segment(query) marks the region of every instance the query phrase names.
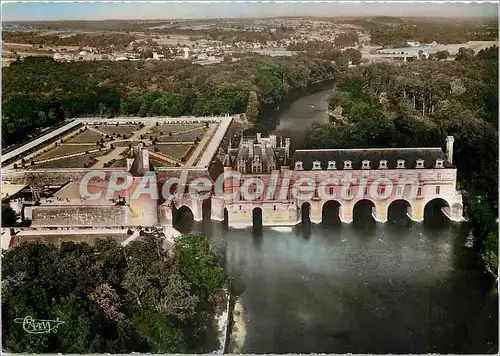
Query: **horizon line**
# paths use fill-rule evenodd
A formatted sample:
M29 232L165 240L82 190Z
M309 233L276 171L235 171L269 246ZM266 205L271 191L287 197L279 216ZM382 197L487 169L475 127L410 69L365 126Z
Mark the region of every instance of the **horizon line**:
M426 16L422 15L418 16L398 16L374 14L372 15L354 15L332 16L297 15L289 16L285 15L267 16L261 16L257 17L253 16L215 17L188 17L166 18L143 18L139 17L135 18L117 18L95 19L84 19L86 18L66 20L65 19L43 20L14 20L2 21L2 23L39 23L62 22L78 22L82 21L89 22L118 21L175 21L182 20L186 21L195 20L200 20L243 19L286 19L301 18L324 19L363 19L375 17L383 17L405 19L468 19L473 18L494 19L498 21L498 16L481 14L456 15Z

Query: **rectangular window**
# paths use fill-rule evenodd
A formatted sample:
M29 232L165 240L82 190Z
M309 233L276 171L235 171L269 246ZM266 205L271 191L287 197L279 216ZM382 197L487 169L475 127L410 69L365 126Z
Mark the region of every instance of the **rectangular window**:
M399 186L397 188L397 194L398 196L402 196L403 194L403 187Z
M436 186L436 194L439 195L440 193L440 186Z
M419 187L418 189L417 196L421 196L422 194L422 188Z
M334 187L329 187L329 194L332 195L334 194Z

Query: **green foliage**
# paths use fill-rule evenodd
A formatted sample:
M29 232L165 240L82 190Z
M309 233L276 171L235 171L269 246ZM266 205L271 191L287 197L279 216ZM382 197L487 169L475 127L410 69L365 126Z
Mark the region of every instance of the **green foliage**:
M6 31L2 33L3 41L10 43L23 43L46 46L81 46L100 47L109 48L112 44L116 48L123 48L129 45L129 43L135 40L134 37L124 34L116 34L118 33L103 35L89 35L78 33L72 36L66 37L61 37L57 35L47 34L40 35L36 32L20 31Z
M361 26L370 31L371 40L372 44L380 45L388 47L405 47L408 41L418 41L421 43L430 43L434 41L444 44L457 43L463 43L476 40L496 40L498 37L498 24L494 21L487 22L483 23L465 20L443 21L439 21L416 19L405 19L398 23L373 20L353 20L351 22Z
M498 224L496 221L497 216L493 212L491 204L480 197L473 197L468 203L469 226L476 240L476 245L486 267L492 274L497 275L498 273Z
M253 56L234 62L203 66L181 61L121 62L98 63L86 62L61 63L47 58L30 57L14 62L3 70L2 93L2 144L7 145L26 139L41 129L59 123L66 118L97 115L109 117L119 114L144 116L165 115L171 116L194 115L214 115L242 113L246 111L250 92L256 92L258 103L252 98L252 107L250 111L258 115L261 104L279 103L290 89L307 87L310 83L333 78L335 70L333 64L327 61L297 57L286 58Z
M447 50L442 50L444 51L439 51L435 53L435 58L438 60L444 60L448 58L450 54L449 53Z
M1 226L4 227L12 227L16 225L17 218L16 214L10 206L10 205L6 204L2 204L2 210L1 214L2 218L2 222Z
M458 178L462 188L484 198L471 202L468 211L472 231L478 240L479 252L487 268L496 274L498 261L497 242L496 204L498 197L498 63L491 60L498 49L494 48L474 57L463 49L463 58L457 61L415 63L399 66L391 66L380 64L366 66L349 71L342 77L330 100L330 110L339 105L343 108L342 115L349 120L347 124L314 125L307 134L304 145L311 148L414 147L441 147L446 136L450 135L455 137L454 162L458 169Z
M176 246L175 251L176 259L180 268L180 272L192 285L195 290L200 291L206 295L212 294L216 291L221 288L225 278L224 270L218 264L216 258L212 252L207 240L204 236L196 235L192 235L183 238Z
M474 55L474 51L471 49L463 47L460 47L457 52L456 57L455 55L455 60L469 60L473 59Z
M185 254L194 251L188 247L175 247L182 258L175 257L163 249L163 238L149 235L122 248L115 240L101 240L94 247L86 244L63 243L60 248L50 245L29 243L17 246L4 253L2 264L2 339L4 348L11 352L54 353L128 353L133 352L182 353L194 351L200 346L194 342L193 335L195 329L200 337L207 333L213 333L214 296L218 293L225 279L222 269L218 266L206 240L198 236L186 236L186 244L196 244L196 257L200 258L193 263ZM15 320L29 315L37 319L57 319L64 321L56 333L35 335L27 334Z
M356 31L348 31L350 32L346 32L338 34L334 40L335 46L340 48L349 47L355 46L358 42L358 35Z

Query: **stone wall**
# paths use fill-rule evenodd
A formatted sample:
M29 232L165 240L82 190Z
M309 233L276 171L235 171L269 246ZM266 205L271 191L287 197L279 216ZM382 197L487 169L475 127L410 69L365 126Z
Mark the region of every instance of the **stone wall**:
M43 206L33 207L32 216L32 226L127 226L128 207L124 206L61 206Z

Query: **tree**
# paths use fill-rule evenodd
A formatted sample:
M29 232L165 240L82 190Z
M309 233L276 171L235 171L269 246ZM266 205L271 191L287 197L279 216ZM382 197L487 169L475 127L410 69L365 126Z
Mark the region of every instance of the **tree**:
M456 57L455 55L455 60L471 60L474 56L474 52L472 49L463 47L460 47L457 52Z
M185 236L188 242L201 250L197 251L195 265L187 256L186 246L180 247L180 259L173 256L163 248L163 237L145 233L144 238L124 247L111 239L97 241L93 246L86 244L62 243L60 247L35 243L25 243L14 247L4 253L2 263L2 336L4 348L11 352L118 353L142 352L167 353L185 353L197 350L196 337L205 338L215 332L213 322L214 296L225 277L212 251L195 237ZM64 322L55 334L27 335L13 319L28 315L35 316L44 315L48 319L58 319ZM200 283L194 286L189 278ZM194 274L192 268L199 269Z
M450 54L449 53L447 50L442 50L444 51L439 51L435 53L435 58L438 60L444 60L448 58Z
M6 204L2 204L2 227L11 227L16 225L17 220L17 216L16 214L10 206L10 205Z

